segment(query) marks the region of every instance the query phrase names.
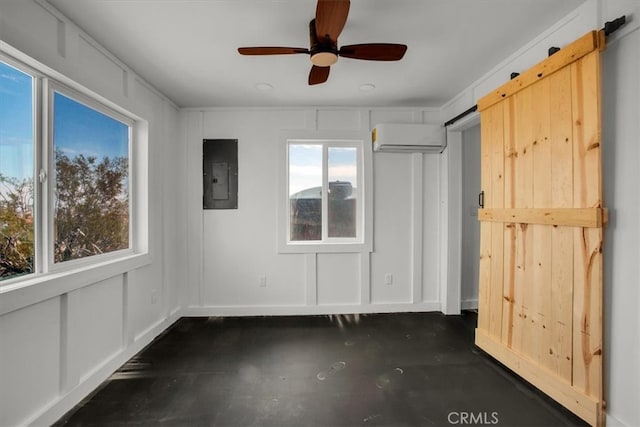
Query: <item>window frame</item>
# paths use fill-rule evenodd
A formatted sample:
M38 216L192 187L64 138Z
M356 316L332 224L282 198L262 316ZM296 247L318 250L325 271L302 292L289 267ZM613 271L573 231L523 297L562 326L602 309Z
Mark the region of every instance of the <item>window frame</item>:
M372 252L372 176L371 172L372 156L371 145L366 143L368 135L361 132L345 131L282 131L280 137L280 176L278 189L279 195L277 216L278 220L277 235L279 253L349 253ZM322 240L306 241L291 241L289 182L289 147L294 144L305 145L322 145ZM355 238L333 237L328 237L328 176L329 172L328 163L328 150L333 147L355 147L357 151L357 164L356 211L357 221Z
M39 142L41 135L41 126L39 126L42 120L41 111L42 99L41 95L43 75L33 68L7 55L0 51L0 61L13 68L32 77L32 82L32 160L33 168L31 177L33 180L33 205L32 209L34 242L33 249L34 260L33 264L32 273L20 275L0 281L0 288L7 283L11 283L32 278L42 271L43 266L42 257L43 253L42 244L40 237L42 230L41 218L42 190L38 178L38 174L41 167L40 163L41 157L41 147Z
M149 126L147 121L122 107L5 43L0 43L0 61L33 77L33 124L34 236L34 253L35 259L33 272L0 280L0 296L3 302L0 306L0 315L62 293L81 288L97 281L148 265L152 262L149 244L149 206L148 183L149 158L148 147ZM128 125L129 129L129 160L128 164L129 208L129 248L58 263L53 263L53 188L55 184L55 168L53 155L52 126L53 97L50 91L55 89L63 95Z
M46 232L43 237L43 241L46 246L45 251L48 256L44 260L47 271L55 272L93 264L133 254L134 250L134 236L133 231L137 217L133 214L132 203L136 193L133 172L135 161L133 157L134 133L133 129L135 125L134 120L109 108L103 104L63 84L45 78L44 91L47 105L46 110L46 136L42 138L41 152L46 153L43 157L46 162L47 178L45 183L47 191L41 191L46 197L46 203L42 203L46 208L44 228ZM55 142L53 138L55 114L54 104L56 92L82 105L120 122L128 126L129 141L128 146L128 214L129 218L128 237L128 248L56 263L54 259L54 238L55 206L56 169L54 147Z

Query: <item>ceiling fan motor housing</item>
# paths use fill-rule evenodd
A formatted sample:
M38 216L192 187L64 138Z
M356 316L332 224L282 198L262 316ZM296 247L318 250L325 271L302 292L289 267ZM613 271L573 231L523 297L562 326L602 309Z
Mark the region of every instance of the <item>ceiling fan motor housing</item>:
M326 67L333 65L337 62L338 56L337 42L332 42L328 35L324 36L323 40L319 39L316 32L315 19L314 19L309 22L310 46L310 57L311 61L315 66Z

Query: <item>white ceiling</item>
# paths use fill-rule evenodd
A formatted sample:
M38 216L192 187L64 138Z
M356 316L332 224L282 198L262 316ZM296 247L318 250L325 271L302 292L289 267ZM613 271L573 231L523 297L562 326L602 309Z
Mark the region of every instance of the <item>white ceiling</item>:
M373 42L403 43L409 46L405 57L399 62L374 62L342 58L333 66L327 83L311 87L306 84L311 64L307 55L261 56L240 56L236 49L241 46L272 46L309 47L308 24L315 14L316 0L47 0L114 54L181 107L254 106L404 106L439 107L512 53L573 10L585 0L353 0L346 26L339 39L339 45ZM269 83L274 89L266 91L255 88L258 83ZM366 92L358 89L362 84L374 84L376 89Z

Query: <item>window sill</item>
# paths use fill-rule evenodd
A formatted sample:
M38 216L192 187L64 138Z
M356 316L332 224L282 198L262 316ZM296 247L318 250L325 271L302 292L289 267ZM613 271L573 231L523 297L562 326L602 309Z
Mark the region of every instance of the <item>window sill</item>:
M279 253L301 254L308 253L359 253L372 252L371 248L365 243L296 243L292 244L281 244L279 248Z
M25 307L84 287L139 268L151 263L151 256L147 253L141 254L132 254L115 259L60 272L44 274L28 278L0 286L0 316Z

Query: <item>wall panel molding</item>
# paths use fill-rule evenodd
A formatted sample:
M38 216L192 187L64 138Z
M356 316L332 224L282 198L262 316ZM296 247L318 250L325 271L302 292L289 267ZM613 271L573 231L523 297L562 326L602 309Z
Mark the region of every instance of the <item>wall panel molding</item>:
M423 244L424 240L423 225L424 192L423 153L411 153L412 175L412 181L411 185L412 189L411 208L411 272L412 302L415 304L421 303L423 298Z

